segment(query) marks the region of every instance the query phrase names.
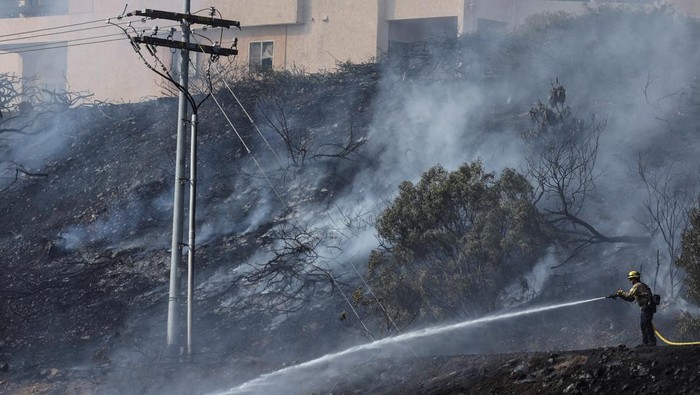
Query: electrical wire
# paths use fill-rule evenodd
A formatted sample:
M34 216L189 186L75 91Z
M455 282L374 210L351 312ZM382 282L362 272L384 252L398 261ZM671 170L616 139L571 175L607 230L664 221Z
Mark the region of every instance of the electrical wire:
M55 36L60 35L77 32L86 31L105 28L113 24L106 24L104 25L86 28L74 29L60 32L48 33L33 35L29 36L17 37L5 39L0 40L0 43L23 40L31 39L39 37ZM10 35L0 36L0 37L4 37L16 35L21 35L26 33L15 33ZM132 23L135 21L127 21L119 24L123 25L127 25Z
M116 38L114 39L97 41L93 42L73 44L50 46L41 48L12 52L0 52L0 56L7 55L23 53L39 51L55 49L73 47L105 43L111 42L122 41L125 39L123 38Z
M394 320L380 301L380 299L374 292L372 288L365 280L357 268L357 267L352 261L352 259L347 259L348 263L350 263L356 273L364 285L375 299L386 317L388 318L394 328L397 332L397 333L401 334L401 331L397 325ZM411 347L411 350L416 357L417 355ZM354 257L356 254L352 256Z
M223 74L216 64L215 67L221 79L228 90L234 98L250 122L257 132L261 137L269 149L273 154L276 158L281 166L284 166L281 159L271 145L267 139L261 131L255 122L241 102L236 94L235 94L226 80L223 76Z
M231 120L220 102L213 93L210 70L215 58L210 58L209 69L207 72L207 77L209 88L209 93L205 99L196 106L190 93L183 87L176 83L160 60L155 56L155 52L149 48L150 53L156 58L156 62L160 64L165 74L158 71L149 63L145 59L138 48L138 46L131 37L126 29L122 28L123 31L129 38L135 50L146 64L148 68L175 84L178 89L187 95L195 113L198 106L202 104L206 98L211 97L229 124L243 146L254 162L257 167L284 208L288 215L292 214L291 210L279 193L255 156ZM345 293L331 274L332 270L330 266L327 262L328 268L327 274L335 285L365 330L367 335L374 338ZM281 164L281 160L257 126L249 114L223 77L223 73L219 70L222 81L224 81L228 89L234 97L258 132L263 138L268 146ZM197 39L197 35L211 41L209 38L199 34L192 30L192 37L195 41L203 53L207 53ZM356 272L361 276L353 263ZM189 63L196 67L190 59ZM367 284L363 278L363 283ZM223 32L221 36L223 39Z
M216 68L220 78L228 90L235 99L239 106L245 114L252 125L265 142L267 146L282 166L283 164L276 152L260 130L238 97L233 91L224 77L222 72L215 62L214 67ZM375 298L383 312L389 319L395 330L400 334L401 331L370 286L365 280L350 258L348 261L364 285ZM342 290L338 285L337 281L331 276L331 278L336 285L353 312L369 336L374 340L374 337L365 325L354 307ZM239 139L246 149L249 154L254 158L251 152L222 107L212 93L212 95L220 110L234 130ZM287 206L270 182L270 184L270 185L280 201L283 205L288 210ZM268 181L270 180L265 174L258 162L254 159L260 170ZM197 40L194 33L193 37L202 50L201 44ZM417 353L411 348L412 353L417 357ZM199 34L195 34L197 35L209 39Z
M7 49L3 52L0 52L0 56L5 55L16 54L39 51L86 45L103 43L123 40L123 38L110 40L100 40L88 43L74 44L70 44L76 42L105 38L110 37L122 36L122 32L113 34L86 37L63 41L48 43L42 43L30 44L17 47L12 47L11 49ZM172 27L176 27L176 25L162 27L167 30ZM166 32L156 34L159 35L164 35Z
M89 24L100 22L104 22L104 19L100 19L98 20L90 21L72 24L52 27L33 30L16 33L12 33L8 34L0 35L0 38L33 33L46 31L60 29Z
M190 104L195 115L199 106L187 89L180 84L171 76L169 71L166 67L155 54L155 47L149 45L145 45L149 52L153 55L156 60L156 66L160 65L162 72L157 70L155 66L151 65L142 54L140 45L132 38L127 29L121 26L121 24L113 23L108 19L107 23L117 27L124 33L131 43L132 47L139 57L143 61L147 68L151 70L163 78L171 82L181 92L182 92ZM137 35L139 33L129 23L128 27L131 27Z
M117 36L121 34L108 34L103 35L78 38L47 43L36 43L5 48L3 52L0 52L0 56L4 55L17 54L40 51L80 46L113 42L118 41L121 39L105 40L99 40L90 42L75 44L73 43ZM44 36L59 35L72 32L84 31L107 27L111 25L121 26L126 25L136 30L132 25L136 21L126 21L117 23L113 23L107 19L107 24L103 26L71 30L69 31L23 37L4 40L0 40L0 43L34 38ZM81 23L52 28L42 29L22 33L12 34L14 35L48 30L60 28L68 26L77 26L91 23L95 23L95 21ZM180 25L169 25L162 28L169 29ZM144 17L137 21L145 22ZM142 30L145 34L145 25ZM9 36L5 34L3 37Z
M214 66L221 80L234 98L239 106L242 110L258 134L263 140L269 149L279 162L280 166L285 166L281 159L271 145L267 139L261 131L238 97L233 91L228 83L228 81L224 78L223 73L219 67L218 63L214 63ZM203 37L209 40L209 38L200 34L195 34L198 36ZM197 43L201 49L201 44Z
M18 52L22 50L33 48L49 46L51 45L64 44L71 42L76 42L89 40L96 39L101 39L109 37L113 37L118 36L123 37L122 33L115 33L111 34L97 36L93 36L81 38L70 40L53 42L49 43L38 43L26 45L18 46L14 46L11 48L11 52Z
M245 142L243 138L226 113L216 96L212 94L212 98L240 141L248 154L250 155L253 160L255 164L261 172L263 176L266 180L279 201L283 206L288 215L292 215L291 211L278 192L265 172L253 153Z
M255 157L252 152L235 126L228 116L220 102L212 92L211 96L221 112L246 150L246 151L251 157L261 173L278 199L289 215L292 214L288 206L276 189L258 161ZM360 323L371 340L375 340L375 338L364 322L348 297L332 274L332 269L326 261L326 266L328 266L328 272L326 273L338 290ZM198 41L195 35L193 34L193 39L204 53L204 49ZM250 118L248 113L243 106L241 102L236 99L243 110L248 116ZM268 146L272 151L272 148L268 142ZM417 355L413 349L410 350L416 355ZM262 134L256 125L258 132ZM220 74L220 75L224 81L224 77ZM211 66L214 62L210 62ZM275 152L275 156L279 159Z

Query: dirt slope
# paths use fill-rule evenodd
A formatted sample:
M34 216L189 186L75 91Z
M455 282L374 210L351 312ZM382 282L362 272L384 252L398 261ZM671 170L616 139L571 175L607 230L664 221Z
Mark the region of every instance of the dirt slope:
M559 352L420 357L406 360L376 359L345 369L334 377L295 383L289 381L282 387L269 387L276 393L301 394L578 394L697 394L700 372L697 362L698 347L683 347L629 348L622 345L615 347ZM9 372L0 372L0 394L86 394L101 393L101 372L76 370L68 371L46 369L19 377ZM196 365L179 367L202 375L192 383L191 393L207 393L215 388L226 388L226 370ZM172 371L174 376L187 373L177 369Z
M369 363L358 371L352 371L348 377L337 384L334 389L325 386L321 392L343 393L420 394L557 394L565 393L578 394L634 393L655 394L697 394L700 369L697 363L698 348L682 347L629 348L625 346L556 353L508 354L473 356L428 357L402 362L381 360Z

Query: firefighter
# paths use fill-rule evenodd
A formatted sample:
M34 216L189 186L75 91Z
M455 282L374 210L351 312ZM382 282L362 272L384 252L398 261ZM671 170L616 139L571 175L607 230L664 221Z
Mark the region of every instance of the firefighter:
M656 339L652 322L653 316L656 311L656 307L650 287L640 280L641 276L639 272L634 270L629 272L628 277L633 286L628 293L622 290L617 290L614 296L619 297L624 300L630 302L636 301L641 309L641 320L640 320L643 342L643 346L656 346Z

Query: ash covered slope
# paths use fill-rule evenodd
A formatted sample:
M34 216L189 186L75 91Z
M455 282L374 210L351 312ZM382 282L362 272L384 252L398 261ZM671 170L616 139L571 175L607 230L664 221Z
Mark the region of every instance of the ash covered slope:
M115 391L163 392L159 363L173 362L162 360L169 270L175 140L176 99L163 99L145 103L86 106L45 115L22 135L12 136L2 164L24 169L19 178L7 177L2 187L0 244L4 250L0 283L0 361L9 384L25 376L30 384L38 374L57 369L68 383L88 370ZM229 364L228 354L235 358L254 354L250 349L271 342L285 343L286 347L302 347L299 341L290 342L291 334L260 333L278 313L263 314L252 302L245 318L231 313L239 303L225 274L267 247L273 238L265 233L286 222L284 204L292 208L305 198L323 205L328 196L343 190L359 163L348 152L337 158L335 152L348 147L347 130L337 133L338 144L327 151L319 148L280 164L268 150L228 92L220 90L217 94L238 128L235 134L211 100L200 111L200 159L197 274L197 317L200 348L214 354L213 364ZM357 137L348 143L360 142L370 119L367 109L377 75L377 65L348 65L349 71L331 76L302 77L285 74L253 77L237 86L239 94L252 113L257 106L296 106L294 122L322 135L314 138L314 145L335 143L334 128L344 128L347 116L336 115L340 108L358 116L352 120ZM154 367L155 382L129 368L137 361ZM265 167L262 175L236 136L237 132ZM303 161L315 163L294 181L308 190L286 184L296 170L300 175ZM274 89L286 89L295 101L270 102L281 95ZM301 106L313 98L320 101L319 106ZM263 128L271 140L275 135L270 126ZM293 109L274 107L275 114ZM221 307L231 298L233 306ZM276 183L274 194L268 183ZM243 348L231 353L231 347Z
M357 216L365 225L394 195L400 181L417 179L426 169L439 163L450 169L479 158L490 172L522 167L526 159L521 134L529 125L526 113L537 98L544 99L554 77L566 85L570 104L583 114L594 113L608 120L597 159L606 172L596 180L597 193L587 214L610 234L645 232L637 220L646 194L636 177L635 160L643 153L653 168L664 169L670 158L687 169L697 169L697 107L694 77L697 70L697 25L662 13L625 14L616 11L577 18L557 16L536 20L517 33L500 37L476 35L434 44L432 57L409 60L407 69L383 68L384 64L348 66L338 75L296 76L280 73L256 76L234 85L279 157L273 155L225 90L217 93L270 180L265 178L212 102L200 112L200 157L196 331L201 363L186 375L163 359L172 198L175 103L169 99L134 105L103 106L72 110L40 128L41 134L18 138L8 153L14 162L48 176L24 179L4 189L0 203L3 276L0 280L2 359L10 362L10 374L26 374L31 381L45 368L57 367L64 378L50 377L63 390L88 367L91 385L103 393L191 393L230 387L263 373L365 341L354 317L339 322L338 314L348 308L337 290L351 291L361 284L348 260L362 269L370 250L377 246L373 227L348 224ZM636 311L619 303L610 307L550 315L489 331L490 338L469 335L426 346L419 355L587 348L638 342ZM541 303L604 295L624 284L625 262L655 258L658 243L641 249L606 245L582 255L576 265L549 270L557 262L543 261L547 272L527 284ZM283 295L302 296L280 304L265 287L233 285L233 279L248 268L265 269L275 240L298 241L297 236L315 241L318 253L311 261L283 261L313 280L290 283L311 286L285 289ZM515 369L498 356L489 368L509 376ZM671 321L676 311L662 310L656 322ZM520 379L551 374L530 368ZM342 288L328 279L323 269L341 278ZM369 385L382 378L371 372L365 377ZM314 232L290 234L300 224ZM504 302L512 302L515 296L504 290ZM293 249L292 254L311 256L303 249Z
M4 185L0 209L3 219L0 241L3 247L2 308L3 323L0 334L5 358L10 354L19 365L35 360L68 363L83 359L75 355L85 351L88 355L111 347L111 342L129 327L128 318L154 323L165 318L162 309L167 294L172 218L172 186L174 170L176 99L163 99L140 104L98 105L63 110L34 124L27 135L13 136L7 154L24 172L16 179L8 177ZM309 196L288 196L288 186L278 185L275 191L284 197L276 202L265 181L279 182L279 163L272 165L278 173L250 175L258 170L218 109L209 101L200 111L200 156L198 244L198 273L204 277L236 257L244 260L265 242L258 239L276 223L284 222L281 206ZM325 104L295 112L309 128L320 128L338 108L367 106L364 94L350 94L373 87L370 83L359 89L354 82L373 79L372 65L366 72L347 73L348 83L334 83L337 77L329 77L328 88L298 76L300 86L289 87L290 95L306 88L305 95L324 100ZM262 142L230 95L222 91L220 96L248 147L259 152ZM316 201L315 188L339 192L338 178L346 172L342 163L331 167L330 176L313 174L308 195ZM276 80L259 83L254 77L239 92L252 110L260 95L270 95ZM368 117L354 119L356 129L366 128ZM256 159L269 162L272 155L262 153ZM297 96L298 104L309 99ZM284 74L277 78L296 78Z
M163 250L164 242L155 240L167 227L167 202L159 207L149 207L156 197L166 193L165 168L153 152L170 152L173 145L162 122L171 115L174 108L167 100L148 104L110 106L69 110L39 124L35 135L17 137L17 143L10 154L19 166L46 175L41 177L25 177L5 186L0 210L2 214L3 277L2 282L3 349L24 363L23 355L37 361L73 359L88 347L94 351L95 342L106 344L123 324L131 304L160 286L167 275L157 252Z
M700 379L700 370L697 365L697 348L673 348L669 347L645 348L630 348L621 346L615 347L575 351L519 354L424 357L400 361L385 359L374 360L349 371L320 390L335 393L348 393L405 394L409 393L436 394L605 394L613 393L682 394L697 393L697 384Z

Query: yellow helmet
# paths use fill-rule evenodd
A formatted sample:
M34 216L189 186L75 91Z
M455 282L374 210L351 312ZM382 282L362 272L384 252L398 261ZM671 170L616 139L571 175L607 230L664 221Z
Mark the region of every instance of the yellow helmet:
M639 279L641 275L640 274L638 271L633 271L635 270L628 272L628 279L637 278Z

